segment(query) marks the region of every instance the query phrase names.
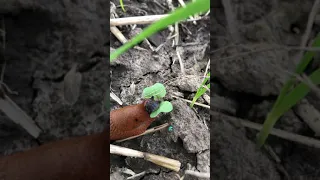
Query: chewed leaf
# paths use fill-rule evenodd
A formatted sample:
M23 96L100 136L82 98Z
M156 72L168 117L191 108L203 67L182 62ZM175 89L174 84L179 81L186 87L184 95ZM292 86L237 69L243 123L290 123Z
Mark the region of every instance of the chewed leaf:
M150 117L153 118L154 118L160 114L161 112L166 113L170 112L174 109L173 108L172 104L168 101L163 101L162 103L161 101L159 108L155 111L150 114Z
M157 83L152 86L148 87L144 89L142 94L143 98L147 99L151 99L149 98L154 97L156 100L164 97L166 94L165 86L164 85L160 83Z

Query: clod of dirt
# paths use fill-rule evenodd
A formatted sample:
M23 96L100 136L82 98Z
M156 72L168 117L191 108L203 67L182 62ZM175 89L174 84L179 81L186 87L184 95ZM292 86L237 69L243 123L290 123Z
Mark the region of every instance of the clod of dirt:
M115 172L110 175L110 180L126 180L127 178L123 176L120 172Z
M249 0L245 1L232 1L232 4L235 12L238 19L239 20L246 24L252 23L253 22L259 19L264 17L268 13L272 10L272 6L276 3L273 1L267 1L263 0L259 1L252 0ZM255 9L253 12L252 9Z
M268 156L264 154L260 150L256 148L256 144L246 138L245 129L235 123L231 123L237 118L235 118L219 113L212 113L211 130L211 147L210 151L212 160L210 165L211 169L211 179L223 179L254 180L258 179L261 180L279 180L281 179L272 161L268 159Z
M234 10L237 15L239 26L238 30L243 38L240 45L235 45L231 48L221 49L224 47L235 43L231 41L224 46L223 44L219 45L220 51L215 51L211 60L215 69L214 76L218 78L221 82L228 90L237 91L241 91L249 93L253 93L260 96L277 95L288 76L288 71L291 73L297 63L295 59L295 52L291 51L281 51L280 49L268 50L263 50L274 46L274 44L283 45L295 46L299 45L301 39L300 35L291 32L290 29L293 24L297 24L302 27L301 31L303 32L305 25L302 24L306 22L305 17L311 9L312 1L307 1L305 4L300 1L295 1L296 3L281 1L263 1L259 2L253 1L240 2L232 4ZM215 35L220 33L221 26L211 27ZM218 11L216 16L219 21L223 21ZM257 7L249 13L247 7ZM213 40L216 42L217 40L212 38L211 43ZM218 25L218 22L214 22ZM313 34L310 39L314 36Z
M193 67L194 64L197 64L203 62L207 62L206 57L208 56L207 51L208 53L207 48L209 47L209 43L202 44L201 45L199 41L199 44L194 46L186 46L180 49L181 57L183 60L185 64L185 68L188 69L192 67ZM201 64L200 68L205 69L206 64ZM203 43L202 41L201 43Z
M142 179L146 180L165 180L163 179L168 180L180 180L180 176L174 172L167 173L163 172L158 175L152 175L154 174L145 177L145 178Z
M200 120L198 118L195 112L184 102L180 100L176 100L172 102L174 109L172 113L171 112L172 120L173 132L171 136L176 143L179 137L183 141L183 145L186 150L190 153L196 153L210 149L210 131L206 127L204 123Z
M210 150L206 150L208 151L201 152L197 154L197 170L199 170L201 172L210 172Z
M217 95L218 94L214 94L212 98L209 99L211 99L210 108L225 112L235 115L239 105L238 104L237 102L230 98Z
M153 56L151 52L149 51L137 50L133 49L122 55L115 61L111 62L111 66L117 66L115 67L122 66L127 70L124 74L119 75L121 78L121 80L128 80L134 78L132 77L140 78L149 73L155 73L159 71L161 69L165 69L169 67L170 63L170 59L167 53L159 53L158 57ZM120 72L116 70L112 72L113 76L117 76L118 73L123 73L125 72ZM131 84L131 82L122 82L122 84ZM124 78L124 76L126 77L128 78Z
M190 76L187 78L182 78L179 80L178 81L176 85L180 90L185 91L192 92L196 92L199 87L199 85L200 85L203 78L199 76Z
M303 145L297 145L292 148L290 153L289 155L288 153L286 157L284 157L283 162L285 168L290 176L294 179L299 177L299 179L308 179L313 180L319 179L320 175L319 166L320 168L320 151L319 149L307 147Z
M228 89L232 91L241 92L241 91L261 96L276 95L280 90L283 84L288 76L283 70L287 70L293 67L291 63L285 59L285 54L280 51L269 51L257 53L250 53L245 56L241 56L237 55L248 51L241 48L227 48L222 54L218 55L219 58L212 59L212 66L216 67L213 76L218 78L223 85ZM231 58L224 59L222 58L227 57L230 55L235 55ZM257 48L249 47L252 51Z
M299 133L307 129L305 125L295 114L293 110L288 110L277 122L274 127L280 129L294 133ZM258 123L263 124L274 103L275 102L266 101L264 101L261 103L253 106L249 112L249 118L253 121Z
M320 136L320 112L311 104L305 99L303 99L300 103L295 106L295 108L294 108L298 116L300 116L309 127L314 131L315 135L316 136Z

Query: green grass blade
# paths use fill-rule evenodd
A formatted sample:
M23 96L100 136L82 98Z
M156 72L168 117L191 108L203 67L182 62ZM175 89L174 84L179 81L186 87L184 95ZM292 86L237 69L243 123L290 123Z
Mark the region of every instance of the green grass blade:
M307 95L310 90L305 84L301 85L301 84L295 88L289 93L289 91L292 87L294 84L296 78L293 75L287 82L282 89L272 109L268 115L265 121L262 129L258 135L257 140L259 146L261 147L265 142L268 136L270 131L280 117L287 111L291 108L300 100L305 96ZM298 65L295 72L297 74L301 74L306 68L316 53L317 52L309 51L304 54L304 55L302 59ZM312 45L312 47L319 47L320 45L320 32L315 39ZM316 78L313 75L318 73L317 70L309 77ZM317 79L312 79L316 82L313 83L317 82Z
M311 51L307 51L309 52L306 52L303 58L298 65L295 72L297 74L299 74L303 73L303 72L308 65L309 64L316 53L317 52ZM274 109L277 108L278 104L282 102L283 98L288 92L294 83L295 78L293 77L291 77L284 86L281 91L279 96L278 97L274 106L273 105ZM312 47L319 47L320 45L320 33L319 33L314 41L314 42L312 45ZM272 109L271 113L273 111Z
M206 82L209 80L210 76L210 71L207 75L207 76L203 81L196 93L193 99L191 105L190 103L190 107L193 107L195 103L197 100L198 99L208 90L202 86L205 86ZM209 85L208 83L207 88L210 89L210 84Z
M304 73L303 72L311 61L313 57L314 57L317 52L313 51L310 51L306 52L302 60L298 65L296 71L297 75L298 74ZM312 47L320 47L320 33L318 33L312 45Z
M142 41L146 38L161 30L165 28L169 25L173 24L177 22L185 19L192 15L202 13L208 11L210 8L210 0L198 0L187 4L185 8L182 7L177 9L171 14L164 18L152 24L148 27L142 32L131 40L116 50L111 53L110 58L110 62L111 62L126 51Z
M263 126L263 128L259 134L257 139L258 141L258 146L261 147L265 142L268 136L270 131L273 127L277 120L286 112L290 109L302 99L310 92L310 88L307 84L303 83L300 83L297 87L292 90L289 94L284 97L283 103L279 104L277 109L268 115L266 120ZM312 82L316 85L320 85L320 69L314 71L310 77L309 77Z
M120 0L120 5L124 13L125 12L126 12L125 8L124 7L123 0Z
M208 88L201 87L203 88L199 89L199 91L197 91L196 95L195 95L191 104L190 107L194 107L193 106L197 99L199 99L207 90L208 89L206 88L210 89L210 84L208 84L207 87Z

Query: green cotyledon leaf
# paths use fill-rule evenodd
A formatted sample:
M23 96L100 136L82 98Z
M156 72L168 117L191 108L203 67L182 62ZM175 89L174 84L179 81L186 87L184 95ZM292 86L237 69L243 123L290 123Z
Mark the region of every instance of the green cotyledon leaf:
M152 118L155 118L157 116L162 112L167 113L172 111L173 109L173 108L172 104L168 101L163 101L162 103L161 101L159 108L155 111L150 114L151 119Z
M148 99L152 98L153 96L155 100L158 100L162 98L166 95L166 90L164 85L160 83L157 83L152 86L148 87L144 89L142 94L143 98Z

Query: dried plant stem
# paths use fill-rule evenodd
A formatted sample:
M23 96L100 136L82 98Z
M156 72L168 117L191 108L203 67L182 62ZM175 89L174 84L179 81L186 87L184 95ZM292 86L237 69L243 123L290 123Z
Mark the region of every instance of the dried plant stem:
M117 27L110 27L110 30L115 37L123 44L124 44L128 41L127 39Z
M270 134L281 138L290 141L306 145L311 147L320 148L320 141L314 138L312 138L296 134L288 132L283 130L272 128L270 132ZM220 116L222 120L227 120L235 122L240 122L243 126L251 129L255 129L255 130L259 131L264 127L260 124L251 122L251 121L241 119L228 116L217 112L211 111L210 112L211 114L215 116Z
M182 75L185 75L185 71L183 62L182 61L181 54L180 56L181 51L181 47L176 46L178 47L176 47L176 52L179 62Z
M224 10L227 21L229 31L231 36L233 40L234 41L239 42L240 38L238 31L236 14L234 12L232 8L232 2L229 0L222 0L222 3L224 7Z
M127 39L117 27L110 27L110 30L115 37L123 44L127 43L128 41ZM134 48L134 49L147 51L146 49L136 46L132 48Z
M127 178L127 180L134 179L138 177L144 176L146 173L146 171L143 171L143 172L133 175Z
M23 127L29 134L35 138L38 138L39 134L40 134L41 130L35 123L32 118L25 113L20 107L5 94L6 89L9 93L16 94L15 92L11 91L9 87L4 83L4 77L6 66L7 61L5 56L6 42L6 34L5 21L3 16L2 21L2 26L3 30L1 31L2 37L2 51L4 62L1 73L0 78L0 95L0 107L1 111L5 114L15 123Z
M4 83L4 77L6 66L7 61L5 56L6 42L6 34L5 21L3 16L2 21L2 26L3 30L2 35L2 44L3 42L2 49L3 57L4 61L1 73L1 82Z
M186 102L191 103L192 103L192 101L185 99L182 98L174 95L171 95L173 98L180 99ZM194 104L202 107L210 109L210 106L203 104L195 102Z
M123 103L119 97L115 94L112 92L110 92L110 97L114 100L120 105L123 105Z
M151 24L163 18L164 18L170 14L164 14L162 15L157 15L139 16L132 17L118 18L110 19L110 26L122 26L126 25L141 24L139 25L146 24ZM205 18L201 17L198 17L200 18L188 19L184 20L183 22L197 21Z
M113 154L124 156L139 158L142 158L148 161L158 165L169 169L178 172L180 169L181 165L180 161L172 159L165 157L152 154L139 151L131 149L118 146L110 144L110 153Z
M308 41L312 28L315 18L319 8L320 2L320 0L315 0L312 8L309 14L308 19L307 26L305 31L302 37L301 44L300 42L300 47L302 48L307 46ZM302 60L303 55L304 51L300 51L297 57L297 62Z
M196 176L194 177L202 178L206 178L210 179L210 173L192 171L190 170L186 170L185 173L187 175Z
M164 124L163 124L159 126L154 127L147 130L143 133L139 135L134 136L124 139L115 141L117 142L115 143L117 143L129 140L145 135L156 132L157 131L159 131L169 126L169 125L170 124L166 123Z
M38 138L39 134L40 134L41 130L35 123L32 118L25 113L20 107L11 100L8 96L4 95L4 96L0 98L0 108L11 120L17 124L22 126L27 132L35 138Z

